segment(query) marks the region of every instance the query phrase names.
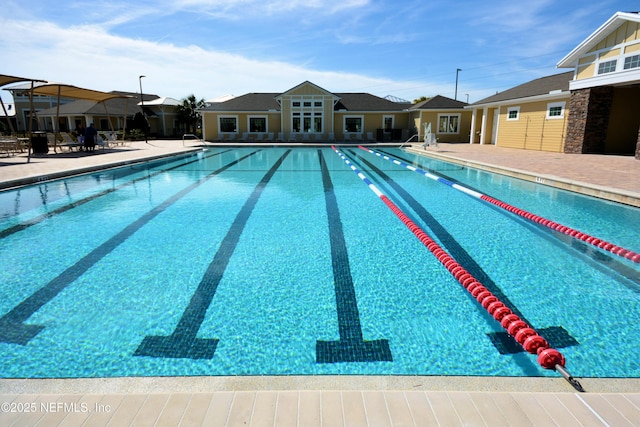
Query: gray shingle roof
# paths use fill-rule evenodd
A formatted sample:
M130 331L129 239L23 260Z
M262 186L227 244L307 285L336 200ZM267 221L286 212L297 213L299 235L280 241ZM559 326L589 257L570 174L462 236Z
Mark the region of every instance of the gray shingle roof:
M461 109L468 105L467 103L439 95L418 103L410 107L411 110L430 109L436 109L440 110L447 109Z
M276 110L280 111L280 106L275 98L279 93L248 93L223 102L213 103L201 110L204 111L259 111Z
M574 72L570 71L554 75L539 78L512 88L481 100L471 104L476 105L495 103L512 99L518 99L548 94L552 91L560 90L565 91L569 91L569 83L573 78Z
M342 99L335 105L334 110L361 111L401 111L408 108L409 104L398 103L366 93L334 93L338 97ZM281 110L280 106L275 99L280 93L249 93L224 102L210 104L208 107L202 109L202 111L254 111Z
M401 111L407 109L410 104L398 103L366 93L336 93L335 95L341 98L339 102L335 105L335 110L345 109L349 111Z

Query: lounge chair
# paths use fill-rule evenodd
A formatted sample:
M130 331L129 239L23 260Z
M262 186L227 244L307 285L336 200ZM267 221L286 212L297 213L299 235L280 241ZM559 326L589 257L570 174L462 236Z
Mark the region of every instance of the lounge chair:
M284 133L282 132L278 132L276 142L284 142Z
M66 147L70 151L74 148L78 149L84 145L81 141L77 141L72 138L67 132L61 132L60 134L64 142L54 145L54 150L55 152L55 147L56 145L60 147Z

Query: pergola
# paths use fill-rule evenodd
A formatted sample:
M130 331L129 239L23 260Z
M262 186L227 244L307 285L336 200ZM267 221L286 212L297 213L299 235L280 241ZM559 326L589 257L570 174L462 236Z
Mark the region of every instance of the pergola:
M35 82L46 82L43 80L32 79L28 78L15 76L5 75L0 74L0 87L2 87L9 84L30 81L31 83L30 95L30 99L32 99L33 91ZM8 124L10 129L13 134L15 131L11 122L9 119L4 103L0 97L0 103L2 107L4 114L7 119ZM28 130L31 131L31 126Z
M89 89L82 88L67 84L51 82L46 82L45 84L39 85L31 90L33 94L52 96L57 96L57 108L56 119L54 123L56 135L54 145L54 152L57 148L57 144L59 131L58 126L60 98L69 98L87 100L103 104L107 118L109 115L105 101L116 98L133 98L132 96L114 93L105 92ZM126 110L124 124L126 131ZM110 119L109 126L112 126ZM125 133L123 131L123 140Z
M39 82L47 82L42 80L28 78L15 76L7 75L0 74L0 88L8 84L29 81L31 82L30 93L29 97L30 101L30 111L33 111L33 99L34 83ZM28 156L27 161L30 162L31 152L31 142L32 124L32 120L29 120L29 131ZM10 129L13 134L15 131L11 122L9 118L5 107L1 97L0 98L0 103L7 119L8 124Z

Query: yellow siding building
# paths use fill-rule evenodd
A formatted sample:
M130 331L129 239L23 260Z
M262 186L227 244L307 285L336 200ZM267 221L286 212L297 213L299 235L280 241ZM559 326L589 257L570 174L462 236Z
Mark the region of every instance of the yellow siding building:
M222 102L213 103L200 111L203 117L203 135L205 140L218 141L260 142L265 141L310 143L315 142L404 142L410 139L415 142L421 140L425 121L432 122L433 133L443 142L459 142L468 140L471 112L464 109L467 104L439 96L415 105L408 102L398 102L365 93L332 93L310 82L306 81L282 93L251 93Z
M505 147L568 153L589 153L633 155L640 160L640 62L640 13L618 12L558 63L558 68L572 68L569 72L540 78L479 101L467 107L473 111L469 143L494 144Z

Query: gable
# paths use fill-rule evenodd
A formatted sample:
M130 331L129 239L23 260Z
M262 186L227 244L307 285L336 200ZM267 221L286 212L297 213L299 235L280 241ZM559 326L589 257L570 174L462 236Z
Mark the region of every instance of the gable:
M456 109L462 109L468 104L464 102L455 100L450 98L439 95L438 95L416 104L410 107L411 110L422 110L426 109L433 110Z
M291 95L323 95L334 96L332 93L308 81L306 81L282 93L280 96Z
M628 43L632 43L636 41L640 41L640 13L636 12L617 12L606 22L589 36L557 64L557 68L573 68L577 65L580 58L588 54Z

